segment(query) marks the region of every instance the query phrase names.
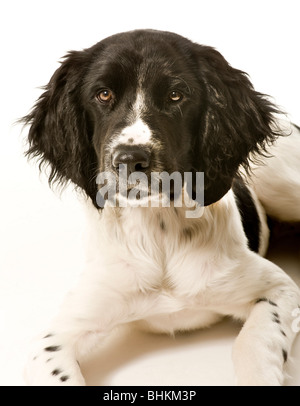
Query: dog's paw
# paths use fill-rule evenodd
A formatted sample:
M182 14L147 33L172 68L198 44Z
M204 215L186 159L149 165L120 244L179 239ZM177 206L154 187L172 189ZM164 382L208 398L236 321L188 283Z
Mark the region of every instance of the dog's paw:
M235 366L238 386L282 386L284 382L284 357L275 344L274 347L272 341L261 337L248 331L246 335L245 331L240 334L235 343L233 351L233 359Z
M24 372L24 377L26 384L33 386L85 386L85 382L81 372L79 364L74 355L75 352L56 342L50 335L37 340L33 343L27 363Z

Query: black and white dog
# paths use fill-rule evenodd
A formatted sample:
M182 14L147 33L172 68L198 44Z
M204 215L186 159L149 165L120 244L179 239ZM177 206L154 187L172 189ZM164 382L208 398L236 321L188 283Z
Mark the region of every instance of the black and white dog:
M26 371L27 383L34 385L85 385L78 361L91 344L109 334L114 327L124 323L133 323L153 331L170 333L210 326L224 316L228 315L245 322L234 346L233 355L238 385L282 385L284 381L284 367L297 331L293 318L300 304L300 290L283 271L263 257L268 247L269 231L266 220L268 215L281 221L300 222L300 134L298 128L278 119L279 111L265 96L255 91L245 73L231 67L221 55L211 47L198 45L176 34L149 30L139 30L112 36L83 51L69 53L52 78L30 114L23 119L30 126L28 156L38 158L50 167L50 182L72 182L87 195L86 207L90 223L90 237L86 268L77 287L68 296L60 313L51 326L34 344ZM180 196L176 195L172 186L167 194L169 205L144 203L152 200L151 173L191 174L190 191L183 182ZM150 181L141 205L127 195L135 189L129 185L121 197L120 171L125 166L129 175L139 174ZM111 174L103 184L108 195L115 186L115 199L100 198L98 176L103 173ZM195 197L197 193L197 173L203 173L202 204ZM164 195L164 188L158 188L156 198ZM182 205L175 203L184 196Z

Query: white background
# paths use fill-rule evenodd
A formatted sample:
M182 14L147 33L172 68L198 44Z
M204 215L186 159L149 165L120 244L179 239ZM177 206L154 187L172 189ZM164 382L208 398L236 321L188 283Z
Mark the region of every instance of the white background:
M257 91L272 95L277 103L287 111L294 122L300 124L299 97L300 93L299 0L253 0L247 1L235 0L150 0L141 1L123 0L106 1L78 0L25 1L12 0L0 3L1 72L0 147L1 204L0 217L0 278L0 385L23 385L22 370L29 340L48 324L49 319L54 315L61 300L82 268L83 260L82 237L82 213L74 194L68 190L61 198L48 189L46 180L38 175L37 167L27 163L23 155L26 129L21 136L21 127L12 123L28 112L41 92L39 88L48 82L60 59L68 50L85 48L114 33L139 28L152 28L177 32L197 42L216 47L233 66L248 72ZM231 346L239 327L226 322L211 330L173 339L129 333L103 354L84 368L89 384L190 384L229 385L234 382L230 358ZM282 256L279 260L283 266L294 257L292 265L300 271L300 254L298 249L296 257Z

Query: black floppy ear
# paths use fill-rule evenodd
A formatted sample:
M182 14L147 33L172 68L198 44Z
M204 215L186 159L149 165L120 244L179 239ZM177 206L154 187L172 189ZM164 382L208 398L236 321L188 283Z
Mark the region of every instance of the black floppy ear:
M81 52L72 52L67 55L61 65L54 74L30 114L25 117L22 121L30 126L28 137L29 148L26 155L30 157L37 157L40 162L40 167L47 164L50 168L49 183L57 182L65 185L69 180L85 191L95 203L97 190L95 179L97 167L97 158L91 140L92 135L89 129L89 121L86 113L81 103L81 83L86 67L86 51Z
M230 66L220 53L212 48L204 46L197 46L198 67L203 86L206 90L205 113L202 119L198 149L198 170L204 172L205 182L204 205L212 204L222 198L231 187L232 181L241 164L247 170L249 166L249 153L263 154L267 145L273 142L279 134L272 127L274 118L273 113L279 113L276 107L263 95L255 91L250 81L245 73ZM197 162L193 165L197 167Z

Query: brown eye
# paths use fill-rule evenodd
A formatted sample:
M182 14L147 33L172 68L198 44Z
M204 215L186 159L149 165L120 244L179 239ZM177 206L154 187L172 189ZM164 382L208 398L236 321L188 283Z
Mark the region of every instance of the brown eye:
M113 99L113 95L112 91L108 89L103 89L97 96L97 98L100 102L104 103L108 103Z
M169 95L169 99L173 102L177 102L181 100L183 97L183 96L180 92L176 91L172 91Z

